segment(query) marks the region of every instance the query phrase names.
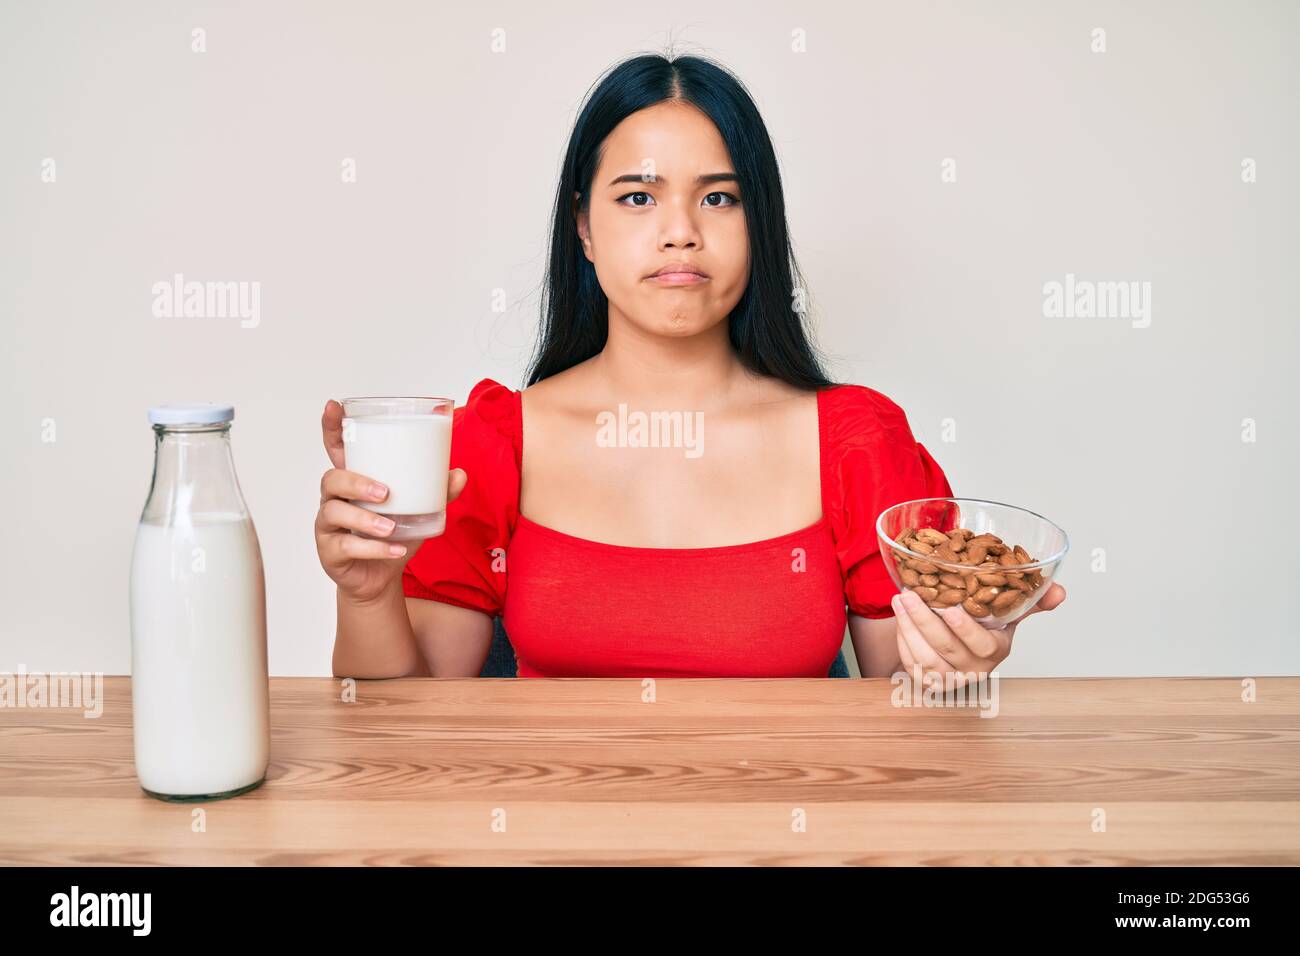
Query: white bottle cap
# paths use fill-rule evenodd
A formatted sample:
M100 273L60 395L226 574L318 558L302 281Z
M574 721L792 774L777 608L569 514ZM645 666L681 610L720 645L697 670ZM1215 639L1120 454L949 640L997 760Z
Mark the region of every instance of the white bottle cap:
M234 417L234 405L203 402L193 403L170 403L150 407L148 413L149 423L156 425L216 424L232 421Z

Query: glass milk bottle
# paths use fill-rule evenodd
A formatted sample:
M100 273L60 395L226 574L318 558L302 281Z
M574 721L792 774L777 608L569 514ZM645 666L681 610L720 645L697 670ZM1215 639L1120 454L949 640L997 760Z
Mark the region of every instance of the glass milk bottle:
M200 403L151 407L148 414L155 433L155 458L152 483L135 538L130 574L134 752L138 781L147 794L169 801L200 801L232 796L251 790L263 781L270 758L269 699L264 574L259 542L236 477L230 442L233 406Z

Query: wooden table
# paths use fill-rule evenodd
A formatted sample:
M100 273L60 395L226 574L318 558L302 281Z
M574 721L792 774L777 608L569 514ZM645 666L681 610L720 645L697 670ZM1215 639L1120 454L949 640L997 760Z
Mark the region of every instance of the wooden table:
M1254 702L1244 703L1238 679L996 679L997 716L982 717L980 707L894 706L890 680L660 680L647 690L639 680L417 679L355 682L355 702L342 699L351 682L329 678L272 678L272 763L262 787L238 798L190 805L161 802L142 793L134 776L129 677L107 677L103 716L86 719L80 710L0 708L0 862L7 864L1230 864L1300 864L1300 678L1259 678Z

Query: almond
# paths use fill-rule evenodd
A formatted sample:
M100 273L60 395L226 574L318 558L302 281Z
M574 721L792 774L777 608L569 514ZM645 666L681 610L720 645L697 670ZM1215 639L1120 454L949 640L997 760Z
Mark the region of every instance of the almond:
M992 611L996 614L1011 610L1025 599L1025 595L1021 592L1013 589L1009 589L995 597L991 605Z
M993 533L974 534L970 529L957 528L945 533L932 528L913 529L908 527L893 541L915 553L928 556L930 561L894 550L893 555L903 586L920 596L929 607L938 608L961 604L974 618L1009 615L1042 586L1044 579L1041 569L1026 571L1010 570L1016 566L1035 563L1035 559L1020 545L1009 545Z
M948 536L934 529L926 528L916 532L915 535L918 540L933 546L948 545Z

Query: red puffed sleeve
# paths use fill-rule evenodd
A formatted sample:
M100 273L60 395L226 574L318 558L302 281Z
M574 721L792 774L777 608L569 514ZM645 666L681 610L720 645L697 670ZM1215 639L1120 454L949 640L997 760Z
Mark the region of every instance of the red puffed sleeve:
M849 612L868 618L887 618L895 615L889 601L897 591L882 561L875 524L880 514L895 503L927 497L953 497L953 493L945 475L929 451L914 438L903 410L884 394L863 386L842 384L824 392L821 418L823 502L831 524Z
M448 504L445 533L425 540L403 568L402 583L404 596L429 599L480 611L493 617L500 614L504 606L506 582L504 555L515 526L518 513L520 467L522 444L520 394L488 378L473 387L464 406L454 408L449 467L465 469L468 482L460 495Z

